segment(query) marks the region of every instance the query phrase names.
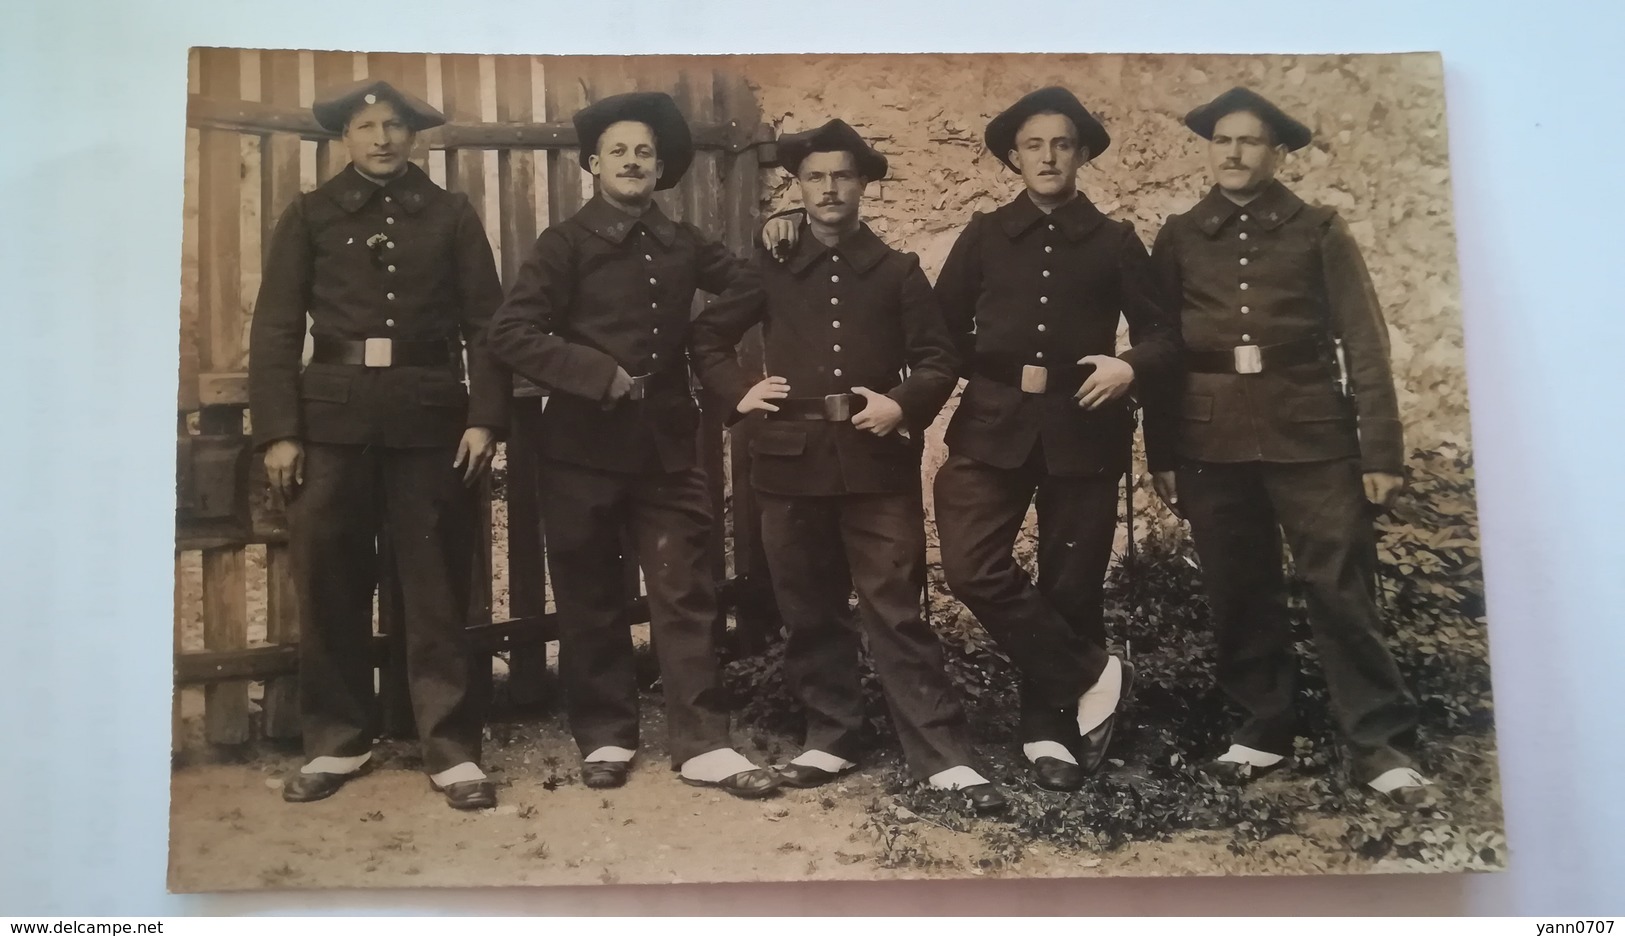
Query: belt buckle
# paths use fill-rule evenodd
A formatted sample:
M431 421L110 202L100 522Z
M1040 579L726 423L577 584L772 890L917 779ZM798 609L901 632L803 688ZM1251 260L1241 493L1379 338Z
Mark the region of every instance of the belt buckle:
M1257 345L1242 345L1233 348L1233 357L1235 372L1239 374L1257 374L1263 370L1261 348Z
M645 399L647 395L647 386L650 381L650 374L632 376L632 386L627 396L627 400L638 401Z
M839 393L826 395L823 399L823 414L826 421L841 422L849 421L851 417L851 394Z
M392 366L393 354L393 341L389 338L366 338L364 344L364 366L368 367L385 368Z
M1035 365L1024 365L1022 369L1020 388L1023 393L1038 394L1044 393L1047 388L1047 380L1048 376L1047 367Z

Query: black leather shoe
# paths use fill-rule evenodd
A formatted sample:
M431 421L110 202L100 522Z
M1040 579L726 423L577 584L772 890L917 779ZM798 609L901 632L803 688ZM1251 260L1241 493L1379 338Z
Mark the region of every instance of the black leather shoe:
M1105 721L1081 738L1079 749L1079 765L1084 774L1094 774L1105 760L1107 750L1113 735L1116 720L1130 701L1134 684L1135 667L1125 660L1122 664L1122 684L1119 701L1115 710Z
M830 771L811 765L804 765L791 763L776 769L777 774L784 785L801 789L814 788L830 782L845 774L852 768L840 771Z
M743 799L757 799L766 797L777 791L783 782L779 773L771 769L758 768L737 773L720 781L709 781L695 780L685 777L681 778L684 783L692 786L716 788Z
M282 794L284 800L291 803L300 803L311 802L327 798L335 793L348 781L359 775L362 771L358 770L347 774L331 773L305 773L296 771L284 780Z
M974 811L981 814L996 812L1005 809L1008 804L1006 799L997 785L992 782L988 782L961 788L960 792L966 795Z
M462 810L476 810L496 807L497 802L495 788L495 784L488 779L455 782L438 788L452 808Z
M1036 759L1032 764L1035 782L1044 789L1055 791L1069 792L1079 790L1083 784L1086 774L1080 766L1055 757L1042 756Z
M584 785L589 788L598 789L618 788L626 783L629 773L629 762L588 761L582 764L581 774Z

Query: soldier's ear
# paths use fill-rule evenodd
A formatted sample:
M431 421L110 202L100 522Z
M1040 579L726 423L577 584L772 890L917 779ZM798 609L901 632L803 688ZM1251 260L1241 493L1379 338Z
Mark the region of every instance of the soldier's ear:
M601 175L601 170L602 166L600 157L595 153L588 156L588 168L590 173L595 176Z
M664 176L664 164L663 160L657 157L655 161L655 168L656 180L657 182Z

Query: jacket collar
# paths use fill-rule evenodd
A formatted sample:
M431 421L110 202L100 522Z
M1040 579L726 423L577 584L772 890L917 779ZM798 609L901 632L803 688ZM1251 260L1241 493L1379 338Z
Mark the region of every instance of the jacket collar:
M890 249L864 222L858 228L841 238L836 249L845 256L851 267L859 273L866 273L882 259ZM816 261L832 251L812 234L809 223L804 220L801 224L795 249L788 263L790 271L799 276Z
M439 188L420 167L409 162L406 169L401 175L381 185L366 178L351 164L318 189L348 213L356 213L382 191L386 193L409 214L417 214Z
M993 212L1008 237L1015 239L1041 221L1047 219L1055 221L1062 232L1073 241L1081 240L1105 220L1105 215L1081 192L1071 201L1047 214L1036 205L1027 192L1023 191L1013 200Z
M1214 237L1232 218L1244 212L1262 228L1269 231L1283 224L1304 207L1305 203L1277 180L1273 180L1258 197L1244 206L1239 206L1224 196L1216 185L1193 209L1197 225L1208 237Z
M670 247L675 239L677 225L665 215L657 203L652 202L641 217L635 217L611 204L600 195L596 195L575 214L574 219L593 233L617 245L623 244L625 240L640 224L666 247Z

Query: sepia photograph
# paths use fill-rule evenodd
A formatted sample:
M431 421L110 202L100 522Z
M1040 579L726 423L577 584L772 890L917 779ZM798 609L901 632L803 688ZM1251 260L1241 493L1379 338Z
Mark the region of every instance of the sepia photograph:
M168 888L173 892L846 880L1496 872L1507 868L1441 57L1433 52L1331 55L1103 54L491 55L206 47L188 54L179 336Z

